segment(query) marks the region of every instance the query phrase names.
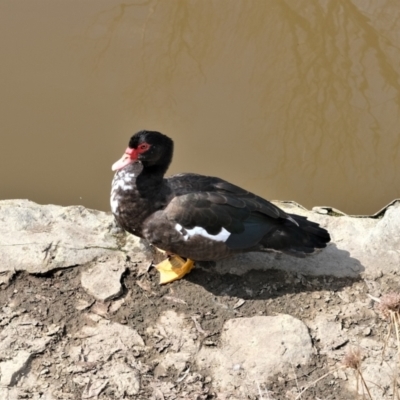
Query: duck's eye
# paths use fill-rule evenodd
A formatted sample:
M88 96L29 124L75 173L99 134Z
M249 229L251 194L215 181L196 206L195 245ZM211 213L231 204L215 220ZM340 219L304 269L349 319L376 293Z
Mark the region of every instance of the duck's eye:
M147 151L150 147L150 145L146 143L144 143L140 145L139 146L138 148L140 152L142 152Z

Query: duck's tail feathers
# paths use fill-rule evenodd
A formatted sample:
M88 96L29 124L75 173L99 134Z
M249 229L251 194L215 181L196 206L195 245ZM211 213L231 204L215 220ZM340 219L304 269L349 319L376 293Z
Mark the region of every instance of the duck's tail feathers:
M308 220L306 217L290 214L290 217L295 220L298 226L289 219L282 225L267 234L260 243L266 250L271 249L275 250L298 257L303 257L314 252L319 249L325 248L331 238L327 230L321 227L316 223Z

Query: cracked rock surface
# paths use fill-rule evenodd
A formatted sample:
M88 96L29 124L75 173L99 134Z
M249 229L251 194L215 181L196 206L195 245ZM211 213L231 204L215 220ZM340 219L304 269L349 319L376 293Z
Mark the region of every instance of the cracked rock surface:
M288 315L280 315L276 316L256 316L249 318L237 318L226 321L221 336L221 347L216 349L204 347L197 356L198 363L201 367L211 369L215 377L217 377L219 386L228 391L233 391L238 382L244 383L239 388L243 397L250 393L257 395L256 387L247 387L246 381L266 381L270 376L290 370L292 366L306 365L310 361L313 351L311 340L306 325L299 320ZM245 381L242 376L246 376Z
M292 203L278 203L287 211L305 215L327 227L332 235L332 244L316 255L302 259L275 254L246 254L216 263L198 263L193 271L182 280L163 286L158 285L158 275L150 263L161 256L146 242L120 231L109 214L80 207L42 206L26 200L4 200L0 205L0 399L10 400L19 399L155 399L326 399L349 400L366 391L356 372L343 366L344 355L355 349L360 352L360 369L373 399L396 399L400 383L396 370L399 366L398 344L393 330L387 341L390 323L380 315L375 306L381 295L400 291L400 204L395 202L375 218L357 218L341 215L324 207L312 213Z
M114 227L113 218L105 213L87 209L81 206L63 207L52 205L46 205L40 206L27 200L5 200L0 202L0 235L1 239L0 252L1 265L0 272L13 271L26 271L30 273L45 273L52 270L87 264L101 257L113 257L116 253L120 256L125 256L129 247L130 254L134 256L137 262L146 260L145 253L148 247L143 241L132 236L126 237L126 243L118 243L119 237L111 233Z

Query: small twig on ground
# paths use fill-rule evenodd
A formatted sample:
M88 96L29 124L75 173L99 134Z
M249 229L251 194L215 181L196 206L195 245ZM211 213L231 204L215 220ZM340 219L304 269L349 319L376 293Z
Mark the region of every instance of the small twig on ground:
M310 384L308 385L300 392L299 393L295 399L296 400L300 399L303 393L307 390L312 387L321 380L332 374L340 369L345 368L342 366L340 367L328 372L320 377Z

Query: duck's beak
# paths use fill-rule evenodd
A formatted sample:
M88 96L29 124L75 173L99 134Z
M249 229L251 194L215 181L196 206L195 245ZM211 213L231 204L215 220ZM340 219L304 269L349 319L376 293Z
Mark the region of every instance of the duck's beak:
M137 159L137 155L135 149L132 149L128 147L122 157L112 165L112 170L114 171L119 170L132 163L136 161Z

